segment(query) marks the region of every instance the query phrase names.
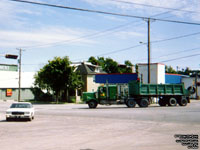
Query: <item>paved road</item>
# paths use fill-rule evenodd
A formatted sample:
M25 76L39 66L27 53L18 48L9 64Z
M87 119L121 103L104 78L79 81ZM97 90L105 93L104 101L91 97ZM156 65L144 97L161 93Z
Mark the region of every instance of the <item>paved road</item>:
M200 101L193 101L187 107L158 107L157 105L153 105L147 108L126 108L124 105L100 106L96 109L88 109L88 106L84 104L52 105L34 105L36 112L35 119L31 122L5 122L5 111L11 103L9 102L0 102L0 149L3 150L77 150L153 150L187 150L187 147L175 142L174 134L198 134L200 137Z

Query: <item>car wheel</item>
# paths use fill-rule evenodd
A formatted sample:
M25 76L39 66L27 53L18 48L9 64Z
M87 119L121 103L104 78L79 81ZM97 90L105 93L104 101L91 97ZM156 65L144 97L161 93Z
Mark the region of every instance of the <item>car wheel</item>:
M32 115L29 119L28 117L28 121L32 121Z

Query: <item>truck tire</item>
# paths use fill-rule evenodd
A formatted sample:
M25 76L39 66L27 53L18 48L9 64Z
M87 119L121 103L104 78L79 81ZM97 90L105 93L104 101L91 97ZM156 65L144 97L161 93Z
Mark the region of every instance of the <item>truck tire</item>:
M146 99L141 99L139 103L139 106L142 107L148 107L149 103L150 102Z
M133 99L128 99L126 102L127 107L132 108L134 108L136 104L136 101Z
M161 106L166 106L166 103L164 98L159 98L158 104Z
M95 100L92 100L88 102L89 109L90 108L96 108L98 104Z
M196 90L196 88L192 86L188 87L187 89L190 93L191 94L195 94Z
M6 121L11 121L11 118L7 118L6 116Z
M168 99L168 106L176 106L177 105L177 101L176 98L172 97Z
M186 106L188 102L189 101L185 98L183 98L177 103L181 106Z

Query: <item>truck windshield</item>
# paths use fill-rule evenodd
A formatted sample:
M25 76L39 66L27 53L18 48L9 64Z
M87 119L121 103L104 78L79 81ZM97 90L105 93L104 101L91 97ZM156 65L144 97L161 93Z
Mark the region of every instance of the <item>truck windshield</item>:
M31 105L29 104L12 104L10 108L31 108Z

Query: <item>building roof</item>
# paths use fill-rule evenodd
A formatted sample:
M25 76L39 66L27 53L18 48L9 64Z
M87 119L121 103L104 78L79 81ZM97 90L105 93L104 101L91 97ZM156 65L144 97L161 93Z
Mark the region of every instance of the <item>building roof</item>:
M104 72L100 66L98 66L86 63L82 62L84 63L82 63L78 66L76 71L79 71L81 73L79 74L86 75L92 74L103 73L107 73L105 72Z
M165 67L165 64L161 63L150 63L150 65L164 65ZM148 65L148 63L139 63L136 65Z

